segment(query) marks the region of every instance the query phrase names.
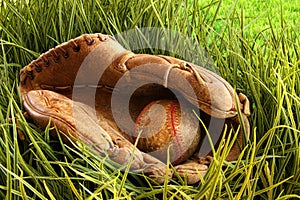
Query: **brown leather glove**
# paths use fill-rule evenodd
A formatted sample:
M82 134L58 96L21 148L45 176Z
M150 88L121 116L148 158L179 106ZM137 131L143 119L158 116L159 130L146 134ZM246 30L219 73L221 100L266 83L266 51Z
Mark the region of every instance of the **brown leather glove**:
M49 121L68 136L63 139L67 142L69 138L82 141L86 144L90 145L102 155L108 155L112 160L121 165L126 165L132 156L131 170L135 172L142 172L160 183L164 181L164 177L170 166L156 158L133 147L135 122L140 112L146 105L155 100L163 99L178 100L180 104L196 110L210 134L218 135L216 145L226 124L228 132L231 128L239 131L236 144L232 148L227 157L228 161L236 159L239 155L240 151L238 143L242 143L243 131L239 126L242 119L246 131L245 134L249 136L250 128L247 118L249 114L249 103L245 95L241 94L236 96L232 87L221 77L208 70L193 64L173 57L142 54L135 54L123 48L113 37L101 34L86 34L58 46L43 54L21 70L20 81L21 79L20 89L25 109L39 126L46 127ZM199 171L203 175L207 169L208 162L201 159L190 159L176 164L175 168L180 176L187 174L188 183L194 183L199 181ZM200 126L201 132L201 139L205 138L204 126L198 124L194 126ZM189 154L200 154L202 139L196 151ZM203 158L208 155L212 156L210 151L204 150ZM239 108L242 118L238 117ZM168 174L172 177L171 169ZM189 133L183 133L188 137Z

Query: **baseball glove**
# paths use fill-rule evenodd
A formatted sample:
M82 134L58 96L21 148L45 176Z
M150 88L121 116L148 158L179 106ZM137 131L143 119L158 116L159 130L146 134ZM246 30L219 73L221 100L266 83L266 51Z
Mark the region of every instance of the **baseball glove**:
M239 156L243 135L249 136L249 124L247 118L249 114L249 102L244 94L236 95L232 87L224 79L208 70L185 61L168 56L141 54L135 54L125 49L111 36L100 34L86 34L58 46L43 54L21 70L20 79L20 89L25 109L38 126L45 127L50 123L66 134L62 136L65 142L78 140L92 147L103 156L108 155L110 159L123 166L128 164L132 157L131 168L133 172L144 173L161 184L164 180L165 174L175 178L174 172L170 170L165 160L153 155L134 148L134 143L138 140L141 133L137 133L136 122L142 110L150 103L157 100L175 100L179 102L183 112L195 110L202 123L198 121L190 126L200 127L195 135L181 129L179 136L184 139L192 136L197 138L184 147L183 155L173 163L178 175L186 178L189 184L199 181L199 172L204 175L208 167L212 153L206 150L205 155L199 156L206 132L224 133L225 128L229 134L231 128L238 132L238 138L227 157L228 161L235 159ZM153 112L154 117L160 113ZM183 120L180 123L191 123ZM217 141L223 136L218 135ZM244 129L239 126L242 122ZM151 142L155 143L155 136Z

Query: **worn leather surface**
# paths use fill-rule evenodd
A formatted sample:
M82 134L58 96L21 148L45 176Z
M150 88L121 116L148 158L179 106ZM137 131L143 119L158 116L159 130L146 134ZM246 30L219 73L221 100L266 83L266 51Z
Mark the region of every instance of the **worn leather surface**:
M135 54L123 48L113 37L101 34L86 34L55 47L42 55L21 70L20 81L20 88L25 108L39 126L44 127L48 124L49 120L59 129L88 144L97 144L93 147L101 154L108 153L111 159L122 165L127 163L134 148L132 139L133 123L128 123L136 120L140 111L150 102L159 99L175 99L179 94L182 99L196 108L210 118L223 119L228 126L228 131L232 126L236 131L240 124L240 120L243 120L246 127L246 136L250 132L247 118L249 114L249 103L246 97L241 94L237 97L231 85L219 76L206 69L173 57L142 54ZM163 181L163 177L168 168L163 162L135 148L132 170L145 173L159 182ZM183 174L185 166L190 177L190 184L199 181L199 174L190 172L190 170L199 170L205 172L207 168L202 163L189 161L185 164L178 165L177 169ZM228 161L236 159L239 155L240 149L237 143L232 149L227 158ZM127 89L135 88L137 83L148 83L137 89L130 98L128 107L125 101L128 94ZM120 95L112 110L113 95ZM242 129L239 129L238 142L242 145ZM119 113L121 119L116 123L114 112ZM241 110L242 119L238 119L238 111L237 104ZM124 115L129 106L130 117Z

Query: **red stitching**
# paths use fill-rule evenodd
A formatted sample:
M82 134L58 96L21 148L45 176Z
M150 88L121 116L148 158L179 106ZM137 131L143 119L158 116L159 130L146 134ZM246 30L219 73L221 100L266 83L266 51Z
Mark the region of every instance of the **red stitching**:
M179 120L175 112L178 107L178 102L174 101L171 105L170 112L169 116L172 129L173 133L173 135L175 138L176 145L178 146L179 152L181 154L179 158L175 160L181 160L182 157L184 152L184 146L182 146L182 135L178 135L178 137L176 137L179 132L180 132L180 128L177 129L176 127L180 126ZM176 112L180 112L180 109L179 111Z

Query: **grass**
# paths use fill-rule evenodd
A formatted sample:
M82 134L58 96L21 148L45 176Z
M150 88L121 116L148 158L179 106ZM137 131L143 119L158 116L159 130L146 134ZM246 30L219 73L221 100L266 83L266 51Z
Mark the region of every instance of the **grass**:
M47 0L43 1L35 0L26 1L2 0L0 10L0 74L1 87L0 92L0 199L162 199L300 199L300 95L300 57L299 5L296 0L282 1L275 0L265 1L201 1L161 0L130 1L112 0L104 2L99 0L82 2L78 0L54 1ZM42 131L21 115L23 110L18 89L20 69L43 52L54 46L84 33L102 32L108 34L117 34L136 27L160 27L178 31L192 39L194 46L200 45L208 52L221 75L234 86L236 90L247 95L251 103L251 136L239 159L222 167L224 156L217 151L215 160L210 167L209 171L199 184L187 186L184 181L172 182L161 186L153 184L142 175L126 174L113 168L107 160L90 151L83 145L70 148L59 139L53 138L49 135L50 127ZM182 48L176 53L154 49L146 49L139 51L183 56L186 49ZM160 43L161 38L154 38L154 43ZM20 131L24 134L25 141L19 135ZM189 59L193 61L192 55Z

